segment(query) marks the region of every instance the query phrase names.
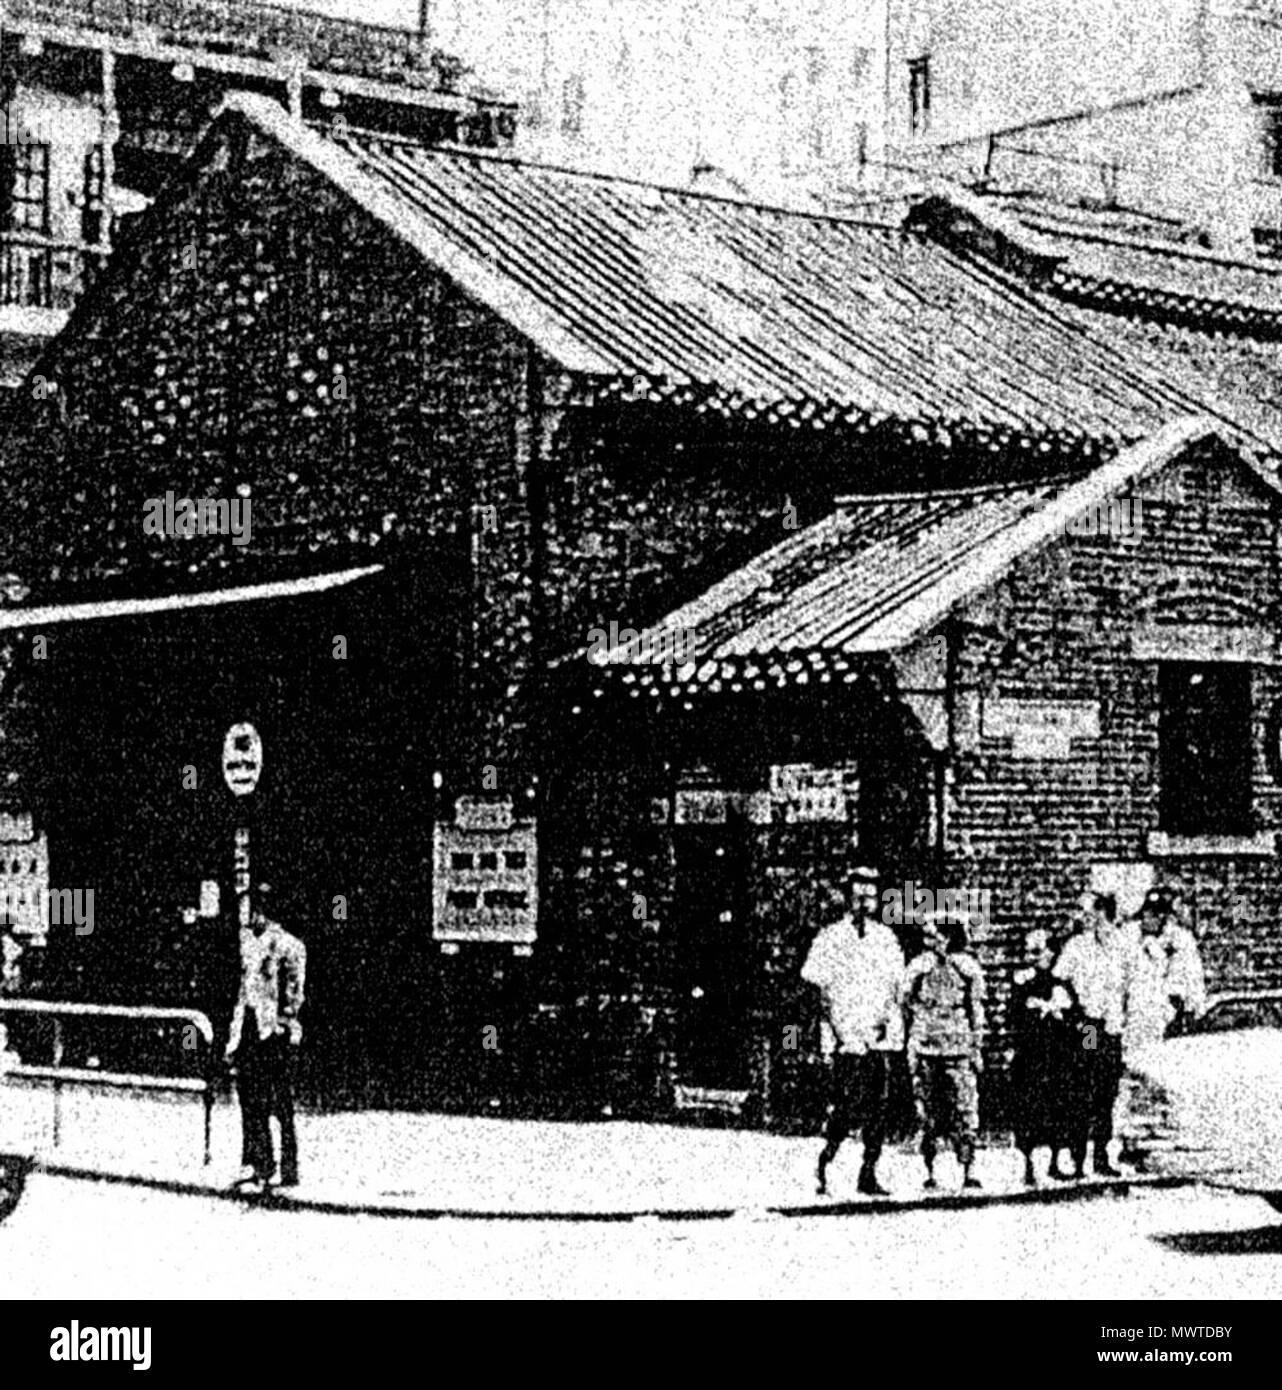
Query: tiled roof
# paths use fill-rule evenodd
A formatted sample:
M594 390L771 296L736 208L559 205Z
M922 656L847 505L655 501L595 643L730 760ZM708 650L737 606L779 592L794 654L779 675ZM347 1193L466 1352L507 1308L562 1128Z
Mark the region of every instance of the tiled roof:
M749 203L353 133L337 144L307 130L265 99L239 96L228 103L322 171L472 294L504 316L566 370L592 380L593 388L818 424L839 420L858 425L890 417L1036 435L1054 431L1122 443L1141 438L1197 404L1136 370L1126 355L1046 310L1018 281L899 228L765 208Z
M1067 205L1030 193L988 193L976 202L1001 211L1037 237L1042 246L1060 258L1052 283L1060 293L1180 321L1214 322L1243 331L1282 327L1282 262L1253 256L1229 256L1195 244L1180 223L1132 211Z
M1227 440L1274 478L1282 451L1282 265L1267 261L1239 262L1186 248L1133 239L1126 244L1126 255L1146 267L1145 275L1126 283L1094 279L1089 259L1066 240L1032 227L990 198L952 189L946 196L932 195L912 209L911 222L975 263L1008 270L1047 309L1090 338L1109 342L1139 372L1190 404L1190 408L1216 420ZM1193 291L1213 289L1220 295L1241 292L1238 300L1204 298ZM1258 282L1253 302L1247 302L1247 282Z
M1060 536L1068 523L1166 465L1193 444L1216 434L1206 420L1192 419L1175 423L1079 480L980 490L847 498L831 516L772 548L629 642L619 644L599 657L601 667L622 667L621 678L639 688L763 687L803 678L830 679L851 673L860 655L901 648L935 625L958 603L988 587L1014 563Z

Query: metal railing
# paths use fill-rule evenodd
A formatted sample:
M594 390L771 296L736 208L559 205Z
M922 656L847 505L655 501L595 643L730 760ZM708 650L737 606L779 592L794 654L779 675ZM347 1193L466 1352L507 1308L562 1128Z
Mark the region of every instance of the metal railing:
M195 1094L202 1098L204 1117L203 1161L207 1166L211 1160L213 1093L210 1052L214 1035L211 1021L200 1011L142 1006L102 1005L27 999L0 999L0 1012L53 1016L52 1066L34 1065L20 1062L7 1069L6 1077L52 1083L54 1101L53 1146L61 1145L63 1086L70 1084ZM63 1065L64 1049L63 1020L70 1018L125 1019L146 1022L172 1022L194 1027L206 1046L203 1076L157 1076Z
M19 30L24 23L44 29L69 29L187 49L199 49L267 62L297 60L305 67L454 92L465 68L459 61L432 48L425 34L415 30L389 28L266 3L251 3L247 0L3 0L5 25Z

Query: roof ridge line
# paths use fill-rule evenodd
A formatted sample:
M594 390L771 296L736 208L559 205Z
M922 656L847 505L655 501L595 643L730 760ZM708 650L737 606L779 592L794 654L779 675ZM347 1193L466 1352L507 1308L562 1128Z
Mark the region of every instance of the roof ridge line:
M1001 481L979 484L970 487L958 486L902 491L888 491L872 493L844 493L834 495L833 502L837 507L858 505L864 503L876 503L969 497L989 493L1011 494L1062 483L1068 486L1080 480L1101 465L1097 463L1083 470L1039 477L1016 482Z
M254 93L234 92L227 96L215 117L214 125L230 115L246 120L332 184L366 214L488 306L504 304L503 313L519 333L537 343L542 337L544 349L564 370L598 376L608 369L603 358L587 349L556 324L536 296L521 290L478 258L450 245L419 220L411 223L393 194L383 187L366 171L358 158L335 141L323 137L292 116L271 99Z
M955 573L944 601L931 601L929 593L898 608L891 618L907 630L907 636L890 645L897 648L930 628L960 604L997 581L1013 564L1030 557L1053 540L1061 528L1092 504L1114 495L1119 489L1134 484L1179 457L1190 448L1211 438L1227 442L1214 420L1205 415L1191 414L1175 419L1145 439L1125 449L1018 522L978 557L972 557Z
M1212 249L1175 242L1167 242L1140 236L1135 237L1109 230L1099 230L1074 226L1055 227L1054 234L1072 240L1100 243L1158 253L1211 264L1249 270L1259 274L1276 277L1282 276L1282 262L1261 257L1251 260L1243 257L1220 254Z
M329 134L325 122L297 120L270 98L258 93L237 91L228 94L222 105L257 113L263 104L278 108L287 120L299 125L333 145L343 138L366 136L374 140L391 143L453 158L485 161L594 181L647 189L684 198L745 207L757 211L818 221L896 231L899 224L868 220L828 208L809 209L765 199L721 193L570 164L563 164L493 149L467 146L449 142L431 143L404 134L383 132L350 124L345 125L343 135Z

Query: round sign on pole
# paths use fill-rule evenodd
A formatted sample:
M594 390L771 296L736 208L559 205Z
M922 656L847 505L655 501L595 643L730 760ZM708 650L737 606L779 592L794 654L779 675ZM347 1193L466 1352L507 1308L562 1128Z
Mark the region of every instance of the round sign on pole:
M243 796L253 792L261 776L263 751L261 738L252 724L246 722L233 725L226 734L223 751L223 775L230 790L237 796Z

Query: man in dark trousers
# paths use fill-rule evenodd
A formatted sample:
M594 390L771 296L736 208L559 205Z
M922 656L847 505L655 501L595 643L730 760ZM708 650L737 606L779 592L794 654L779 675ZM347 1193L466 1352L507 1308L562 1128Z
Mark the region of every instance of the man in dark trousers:
M820 989L829 1025L835 1035L838 1049L833 1060L833 1096L817 1171L819 1195L827 1192L827 1171L846 1136L862 1127L863 1154L857 1190L865 1196L888 1195L877 1179L876 1168L885 1140L888 1122L891 1054L903 1048L902 1021L899 992L904 960L896 935L878 919L877 883L872 870L856 869L849 883L850 911L818 932L802 968L802 978Z
M1111 1160L1109 1147L1113 1138L1114 1112L1123 1072L1123 1039L1128 1017L1135 951L1118 921L1117 901L1113 893L1089 893L1080 902L1084 912L1081 930L1065 945L1053 973L1071 986L1083 1010L1081 1057L1085 1107L1078 1124L1073 1150L1076 1177L1082 1175L1087 1142L1092 1142L1094 1173L1105 1177L1122 1176Z
M306 952L303 943L266 915L261 905L271 896L267 885L258 886L258 906L252 914L250 925L240 929L240 988L232 1019L226 1055L235 1064L242 1117L242 1174L236 1185L260 1193L271 1180L276 1168L269 1119L275 1114L281 1129L280 1187L292 1187L298 1184L298 1160L293 1101L294 1053L302 1038L298 1018L304 999Z

